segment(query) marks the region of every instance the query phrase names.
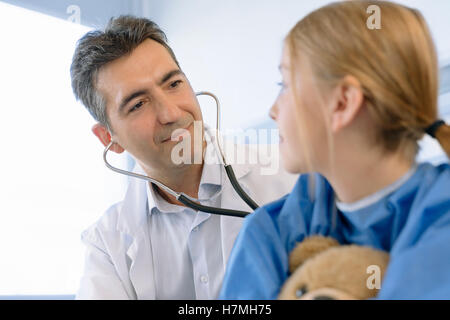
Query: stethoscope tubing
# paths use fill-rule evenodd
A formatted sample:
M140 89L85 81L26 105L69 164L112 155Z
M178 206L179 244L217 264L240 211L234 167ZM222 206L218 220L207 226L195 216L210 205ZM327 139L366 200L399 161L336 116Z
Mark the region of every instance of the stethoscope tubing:
M153 178L144 175L129 171L120 169L113 166L107 161L107 153L115 142L111 141L106 147L103 153L103 160L108 168L118 173L148 181L154 184L176 198L180 202L192 209L208 213L229 216L240 217L242 218L251 213L245 211L230 209L207 206L198 203L199 200L190 197L183 193L174 191L163 183ZM255 210L259 207L255 201L243 190L235 176L232 166L226 163L225 157L219 141L216 141L221 156L226 173L233 188L244 202L251 208ZM220 104L217 97L213 94L209 92L199 92L195 95L209 95L215 99L217 111L216 126L216 130L219 140L220 136Z

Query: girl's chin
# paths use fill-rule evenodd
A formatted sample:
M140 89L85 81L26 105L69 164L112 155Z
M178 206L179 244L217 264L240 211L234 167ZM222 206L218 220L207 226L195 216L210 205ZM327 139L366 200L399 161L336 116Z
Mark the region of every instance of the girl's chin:
M302 173L302 168L301 163L297 160L299 159L291 159L287 157L281 151L281 162L284 169L288 172L294 174Z

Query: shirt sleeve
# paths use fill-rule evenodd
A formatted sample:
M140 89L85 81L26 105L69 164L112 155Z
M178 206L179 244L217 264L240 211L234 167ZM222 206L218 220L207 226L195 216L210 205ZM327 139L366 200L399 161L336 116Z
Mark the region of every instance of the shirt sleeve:
M450 299L450 251L448 248L450 241L450 226L447 225L429 230L428 235L421 240L415 245L403 251L392 257L379 293L377 299Z
M260 208L245 220L242 228L237 238L229 259L228 265L219 299L256 299L260 300L269 299L276 299L279 291L287 276L288 265L287 264L288 259L286 251L283 245L276 227L265 208Z
M93 227L83 233L82 240L86 246L85 263L84 272L80 282L80 286L75 299L86 300L90 299L113 300L121 300L132 299L128 295L120 279L100 237L96 236L96 229Z

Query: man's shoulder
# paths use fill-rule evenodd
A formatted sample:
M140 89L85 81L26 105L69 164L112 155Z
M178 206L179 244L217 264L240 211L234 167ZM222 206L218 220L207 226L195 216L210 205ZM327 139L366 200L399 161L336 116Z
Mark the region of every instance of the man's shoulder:
M99 218L99 219L92 224L86 229L82 233L82 239L85 240L97 241L99 237L106 233L118 232L117 228L120 211L123 205L123 200L110 206Z

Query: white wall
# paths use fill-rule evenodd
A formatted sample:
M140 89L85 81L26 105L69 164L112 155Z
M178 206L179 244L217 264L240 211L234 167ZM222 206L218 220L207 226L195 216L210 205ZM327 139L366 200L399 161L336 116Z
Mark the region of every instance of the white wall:
M272 0L238 0L220 1L198 0L193 1L179 0L169 0L161 2L153 1L146 3L143 14L155 20L165 31L182 67L191 81L195 90L210 90L216 93L221 100L223 108L222 114L223 118L222 124L224 128L245 128L268 120L268 110L275 99L279 89L276 84L280 78L278 70L282 41L287 32L304 16L313 10L332 1L318 0L301 1L295 0L276 1ZM398 2L417 8L423 12L431 27L441 59L450 55L450 41L448 41L448 30L450 30L450 0L403 0Z
M77 289L81 275L85 250L80 241L81 232L96 220L109 206L123 198L127 179L107 169L102 160L103 147L90 131L94 121L81 104L76 102L71 89L69 69L76 42L89 28L0 2L0 30L11 30L2 34L2 46L0 52L0 82L1 100L0 135L1 139L0 181L0 295L29 294L72 294ZM126 158L115 159L116 165L126 166Z

